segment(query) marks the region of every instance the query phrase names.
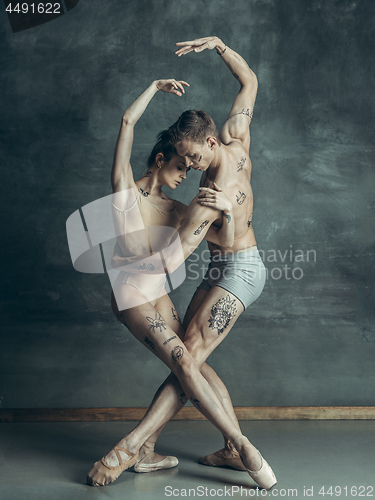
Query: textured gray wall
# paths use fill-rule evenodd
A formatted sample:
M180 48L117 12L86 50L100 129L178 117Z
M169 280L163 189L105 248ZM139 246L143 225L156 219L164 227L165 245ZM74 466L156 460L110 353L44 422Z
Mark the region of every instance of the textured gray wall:
M109 309L110 284L105 275L82 275L73 270L66 241L65 222L69 215L83 205L110 193L109 171L121 116L126 107L155 79L172 77L188 81L192 86L182 99L158 93L136 127L133 164L140 175L158 131L172 123L185 108L205 109L222 127L239 86L218 56L210 52L178 58L173 54L175 41L216 34L248 61L260 80L252 128L253 187L255 195L254 225L259 248L263 250L269 277L264 292L252 308L243 314L224 343L209 358L228 386L235 405L372 405L375 386L373 363L375 350L374 305L374 93L373 52L374 1L340 0L197 0L165 1L81 0L71 12L49 23L13 35L4 11L0 12L1 52L0 101L2 262L1 289L2 330L0 396L5 407L147 406L159 382L169 372L115 320ZM182 315L203 273L194 255L188 262L188 280L171 295ZM184 188L173 192L177 199L188 203L197 191L198 174L192 171Z

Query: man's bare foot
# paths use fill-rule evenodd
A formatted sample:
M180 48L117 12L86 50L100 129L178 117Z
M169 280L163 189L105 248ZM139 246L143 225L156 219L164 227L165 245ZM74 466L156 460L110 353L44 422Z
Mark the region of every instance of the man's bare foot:
M117 479L122 472L136 463L138 459L138 451L128 444L125 437L111 450L100 460L94 464L87 477L87 484L94 486L105 486Z

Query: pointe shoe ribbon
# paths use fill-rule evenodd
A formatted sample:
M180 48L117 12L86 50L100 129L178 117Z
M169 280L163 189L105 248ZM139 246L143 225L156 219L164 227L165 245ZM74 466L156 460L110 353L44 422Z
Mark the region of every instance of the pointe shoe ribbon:
M253 480L262 488L268 490L272 488L277 482L276 477L272 469L267 462L262 456L260 452L256 449L261 459L262 463L261 468L257 471L253 471L247 468L245 463L242 457L240 456L243 463L248 473ZM233 441L234 446L236 447L235 442L238 439L244 436L241 436Z
M158 462L154 463L146 463L148 454L144 458L134 465L134 471L140 473L145 473L159 470L168 469L172 468L177 466L179 462L177 458L173 456L167 456L162 460Z
M124 448L115 446L113 449L116 455L119 465L115 466L111 466L106 463L105 459L108 454L101 458L101 460L95 463L87 477L87 484L94 486L104 486L116 480L122 472L135 464L139 453L133 454ZM131 457L127 460L123 461L119 452L120 451Z
M233 451L233 456L224 455L224 449L223 449L209 455L198 458L198 462L203 465L211 466L216 467L224 467L242 471L246 471L246 467L244 466L238 453Z

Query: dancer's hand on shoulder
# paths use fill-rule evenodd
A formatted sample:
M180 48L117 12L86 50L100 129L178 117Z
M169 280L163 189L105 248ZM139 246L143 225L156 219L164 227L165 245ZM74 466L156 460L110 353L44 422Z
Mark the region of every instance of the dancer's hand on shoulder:
M182 47L175 51L175 54L179 56L179 57L188 53L192 51L197 52L201 52L206 49L211 50L215 48L222 41L218 37L214 36L209 36L211 37L206 37L193 40L193 41L178 42L174 45L180 46Z
M164 92L169 93L173 93L178 96L182 96L185 92L184 86L190 87L188 83L183 81L177 81L174 79L161 79L163 80L158 80L155 82L158 89L163 91Z

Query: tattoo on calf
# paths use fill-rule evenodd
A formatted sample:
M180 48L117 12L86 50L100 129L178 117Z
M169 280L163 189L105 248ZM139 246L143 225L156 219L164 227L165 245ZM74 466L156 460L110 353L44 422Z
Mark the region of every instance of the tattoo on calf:
M173 336L169 338L165 341L163 342L163 346L166 346L167 344L168 343L172 340L177 338L176 334L175 336Z
M181 346L175 346L171 352L172 359L175 361L177 361L183 357L184 351L183 347Z
M235 299L231 300L230 295L227 295L225 298L219 299L219 301L212 306L211 311L211 316L208 321L210 329L212 330L216 329L219 335L225 330L235 315L237 311L235 301Z
M149 263L148 264L145 263L141 264L142 265L136 267L136 269L141 270L154 270L155 268L153 264Z
M239 190L239 195L236 195L236 200L239 205L242 205L244 202L246 198L246 197L245 193L244 193L240 191Z
M153 349L153 351L155 351L155 347L153 342L146 336L144 340L145 343Z
M183 392L181 392L179 397L180 401L183 405L185 405L187 401L187 397L185 393Z
M223 214L226 219L228 222L229 224L231 221L231 216L229 214L225 214L225 213Z
M200 401L197 399L190 398L190 399L194 406L196 406L199 411L201 411L200 405Z
M155 319L152 318L148 316L146 318L150 323L149 328L154 334L158 328L160 333L164 330L162 329L166 330L166 324L165 320L161 317L160 313L156 311L155 318Z
M207 224L209 224L209 220L205 220L205 221L201 223L199 227L194 231L194 235L199 235Z
M237 166L237 172L241 171L242 170L243 170L244 165L246 161L246 157L242 158Z
M172 315L174 320L180 323L181 323L181 321L176 310L176 308L175 310L172 306Z

